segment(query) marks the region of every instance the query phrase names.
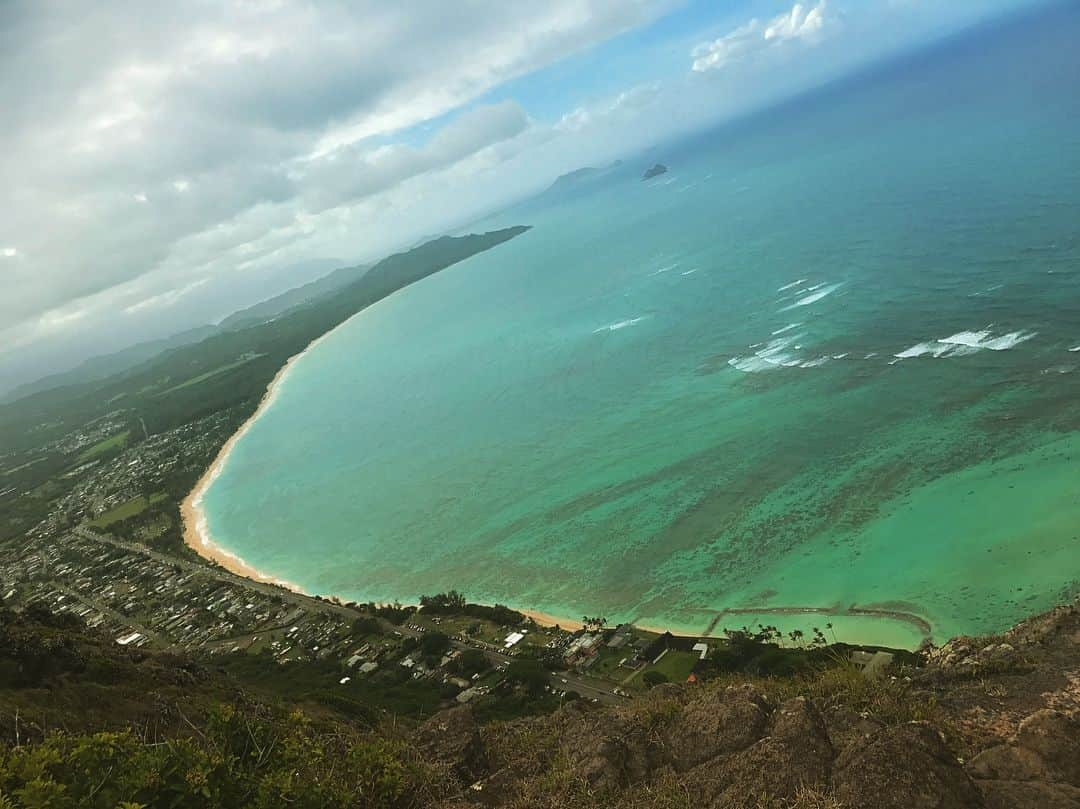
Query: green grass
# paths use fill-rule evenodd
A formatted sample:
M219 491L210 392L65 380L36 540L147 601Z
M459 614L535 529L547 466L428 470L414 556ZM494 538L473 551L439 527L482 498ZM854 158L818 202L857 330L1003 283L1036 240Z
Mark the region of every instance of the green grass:
M146 510L149 506L167 499L168 495L163 492L152 493L149 499L141 495L118 506L100 515L89 523L92 526L105 528L112 524L132 517Z
M4 471L2 474L5 476L9 476L42 462L48 459L45 456L40 458L34 459L20 465Z
M198 384L218 375L222 374L246 364L251 361L260 357L265 356L264 354L256 354L212 369L169 388L156 394L157 398L173 392Z
M651 665L642 670L630 683L635 686L640 686L644 685L642 678L645 672L655 670L665 675L671 683L684 683L690 674L699 658L698 653L669 650L656 665Z
M117 448L121 449L126 446L130 437L130 430L127 430L103 440L83 451L77 458L77 463L83 463L92 459L112 449Z

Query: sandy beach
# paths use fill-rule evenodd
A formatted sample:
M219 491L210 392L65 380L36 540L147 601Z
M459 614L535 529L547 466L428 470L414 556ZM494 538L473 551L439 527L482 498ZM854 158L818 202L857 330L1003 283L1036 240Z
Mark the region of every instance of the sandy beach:
M201 556L216 563L233 573L256 581L278 585L308 596L299 585L265 574L248 564L240 557L213 543L201 505L202 497L224 467L233 448L257 419L273 402L280 386L296 361L322 338L321 337L300 352L290 357L270 382L256 410L223 445L212 463L200 478L196 485L181 504L184 542Z
M193 550L204 558L214 562L234 574L260 582L280 586L303 595L311 595L294 583L267 574L253 567L239 556L217 545L210 534L201 502L204 495L224 467L232 450L254 422L271 406L281 385L296 361L328 335L324 335L311 343L302 351L290 357L270 382L256 410L224 444L213 461L181 504L184 542ZM533 610L518 610L542 626L557 626L572 631L583 628L582 621ZM341 600L332 595L323 595L328 598Z

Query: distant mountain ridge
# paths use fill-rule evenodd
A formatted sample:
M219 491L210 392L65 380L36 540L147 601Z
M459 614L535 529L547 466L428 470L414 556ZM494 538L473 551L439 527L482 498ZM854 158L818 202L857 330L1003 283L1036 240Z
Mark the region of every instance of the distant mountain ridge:
M0 397L0 402L10 402L56 388L92 382L123 372L166 351L199 342L217 332L219 327L211 325L204 325L183 331L168 337L139 343L116 352L91 357L69 370L47 375L34 381L17 386Z
M216 325L210 324L195 327L164 338L141 342L118 351L88 358L74 368L41 377L31 382L20 385L0 395L0 402L12 402L43 391L102 380L133 368L167 351L197 343L219 332L245 328L281 315L292 309L344 288L358 281L371 265L355 265L337 269L319 278L234 312Z
M556 178L554 182L543 191L540 195L577 187L583 183L603 176L622 165L622 160L617 160L605 166L596 167L590 166L585 166L563 174Z
M516 226L483 233L454 237L444 236L385 258L369 269L348 268L326 283L314 286L315 295L271 317L245 323L243 314L230 328L216 327L202 340L166 350L103 379L43 390L17 400L0 404L0 446L15 448L49 440L48 436L64 434L72 423L85 423L118 408L140 413L150 434L186 423L201 414L221 411L239 405L253 410L270 380L286 361L315 340L367 306L408 285L526 232L529 226ZM279 306L295 302L297 296L286 296Z

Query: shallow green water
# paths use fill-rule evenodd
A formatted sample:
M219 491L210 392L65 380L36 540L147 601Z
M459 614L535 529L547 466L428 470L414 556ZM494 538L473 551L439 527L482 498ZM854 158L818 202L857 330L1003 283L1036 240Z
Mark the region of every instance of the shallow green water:
M242 439L203 502L214 539L258 568L317 592L362 599L406 599L455 586L469 596L573 617L588 613L695 631L767 621L785 629L833 624L839 638L915 646L929 623L935 636L995 630L1080 590L1080 350L1080 215L1080 68L1069 48L1047 47L1080 31L1075 11L1058 11L1018 32L986 34L979 44L899 65L658 155L673 171L644 184L637 163L505 215L536 227L525 235L400 292L346 323L296 364L273 405ZM754 611L795 607L831 611L801 615Z

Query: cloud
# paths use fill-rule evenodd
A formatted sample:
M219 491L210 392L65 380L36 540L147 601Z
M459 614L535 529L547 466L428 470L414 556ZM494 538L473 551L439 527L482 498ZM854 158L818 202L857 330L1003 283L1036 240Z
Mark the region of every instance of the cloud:
M722 69L736 62L750 58L767 49L790 43L818 44L837 23L838 17L830 13L826 0L821 0L813 7L798 2L788 11L764 22L756 18L726 34L714 40L700 44L692 50L692 71L703 72Z
M815 40L820 37L826 24L827 0L821 0L816 6L808 9L800 3L796 3L789 12L773 19L764 29L763 38L767 41L782 41L794 39Z
M395 188L477 157L494 146L510 142L529 126L528 115L514 102L473 106L488 90L653 19L670 7L671 0L554 0L540 5L485 0L455 5L434 0L395 4L369 0L348 3L191 0L188 4L149 4L133 15L127 3L0 4L0 97L4 98L4 127L0 129L0 210L0 245L18 245L17 261L6 261L0 305L0 345L7 347L79 320L70 312L104 310L102 295L133 317L144 311L130 304L206 278L221 279L235 272L264 271L269 257L291 255L290 240L311 239L324 224L339 237L336 253L370 255L416 235L392 222L375 223L370 213L391 206ZM434 127L423 139L408 130L427 121Z
M418 147L399 143L374 146L364 142L338 148L327 154L305 161L296 171L294 179L308 202L307 210L314 213L389 189L417 176L446 168L490 146L520 134L528 124L527 114L516 102L506 101L499 104L480 106L463 113L438 130L425 145Z

